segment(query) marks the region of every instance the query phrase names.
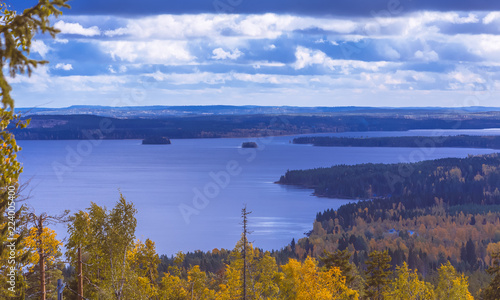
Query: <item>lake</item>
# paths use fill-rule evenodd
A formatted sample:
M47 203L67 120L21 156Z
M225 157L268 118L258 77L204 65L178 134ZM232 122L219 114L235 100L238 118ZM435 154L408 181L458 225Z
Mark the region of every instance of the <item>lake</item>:
M288 244L293 238L298 239L311 229L316 213L329 208L336 208L349 201L311 196L312 190L291 187L274 184L287 170L332 166L338 164L381 163L411 162L421 160L449 157L465 157L469 154L483 154L497 152L491 149L439 148L367 148L315 147L308 145L296 145L289 143L295 136L263 138L199 139L172 140L172 145L142 145L140 140L48 141L18 141L23 148L18 157L24 166L23 181L30 179L31 198L26 202L38 213L57 214L68 208L73 212L86 208L93 202L111 209L119 198L120 191L128 201L132 201L138 210L136 236L142 240L149 238L155 241L158 253L171 255L178 251L211 250L215 248L232 249L240 237L241 227L240 213L244 203L252 213L249 217L249 229L253 231L249 238L257 246L267 250L278 249ZM336 134L319 134L335 136L432 136L466 134L500 135L500 129L481 130L416 130L401 132L359 132ZM254 141L260 146L256 149L241 149L243 141ZM59 238L66 236L65 226L54 226Z

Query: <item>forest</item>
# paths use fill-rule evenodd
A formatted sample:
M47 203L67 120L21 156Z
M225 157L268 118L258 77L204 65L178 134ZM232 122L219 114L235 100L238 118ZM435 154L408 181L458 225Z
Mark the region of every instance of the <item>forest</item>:
M162 136L172 139L193 138L216 138L273 136L320 133L334 133L352 131L403 131L415 129L471 129L500 128L500 119L496 113L480 113L465 115L461 113L426 115L418 113L407 115L395 115L370 113L360 114L316 115L302 114L280 115L217 115L174 117L115 118L91 115L34 115L29 117L30 123L28 127L23 129L11 129L18 140L54 140L99 138L100 139L140 139ZM29 119L25 115L22 120Z
M429 147L449 147L472 148L479 148L500 149L500 136L481 136L459 135L457 136L427 137L422 136L390 137L351 138L343 137L300 137L292 139L294 144L311 144L315 146L344 147Z
M87 208L70 215L52 216L20 213L23 217L18 227L24 237L20 248L23 252L18 261L19 270L24 270L17 280L23 287L17 295L2 289L1 296L14 299L37 298L50 299L57 299L56 279L63 279L67 284L64 290L64 299L77 299L81 292L85 299L276 299L472 299L498 299L497 285L500 280L500 242L485 244L475 242L479 238L491 238L492 234L498 241L500 220L497 214L447 215L438 208L430 215L411 219L364 221L363 217L357 217L357 224L346 229L338 227L338 216L323 223L317 220L308 237L292 243L280 250L271 252L256 248L248 240L252 223L249 211L244 207L241 214L243 227L241 238L232 249L214 249L208 252L178 253L171 257L157 254L154 241L147 239L140 241L134 234L137 223L135 205L121 196L111 209L93 203ZM49 227L50 221L66 222L69 235L67 241L60 241ZM469 238L469 242L460 248L454 245ZM387 212L391 214L401 210L401 206ZM6 258L5 252L0 258L3 266ZM449 231L449 226L455 226L455 232ZM418 228L418 233L408 230ZM478 253L486 253L484 259ZM396 228L385 232L385 228ZM62 255L63 246L67 251Z
M357 199L375 199L374 203L390 203L402 201L408 209L427 207L433 205L436 198L442 198L450 205L475 204L500 204L500 193L498 189L500 185L500 171L499 167L500 159L498 153L487 155L470 156L466 158L447 158L410 163L382 164L339 165L327 168L319 168L307 170L289 170L276 183L290 185L295 185L314 189L314 195L336 198Z

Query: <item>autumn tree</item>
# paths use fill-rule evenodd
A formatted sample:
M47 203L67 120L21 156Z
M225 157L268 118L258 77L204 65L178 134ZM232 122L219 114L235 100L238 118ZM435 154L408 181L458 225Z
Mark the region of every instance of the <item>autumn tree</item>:
M389 290L386 294L384 299L391 300L415 300L434 299L434 293L432 285L429 283L419 280L418 275L416 270L411 271L405 261L402 266L396 267L396 275L395 279L391 282Z
M17 144L14 136L10 130L14 128L25 128L30 121L21 121L21 116L14 111L15 105L14 100L11 95L12 88L6 79L26 72L29 76L38 65L47 63L47 61L40 61L29 58L33 39L37 33L47 33L54 37L59 31L50 25L50 18L53 16L57 17L63 13L59 10L63 7L69 8L68 0L40 0L36 5L23 11L21 15L9 9L5 2L0 3L1 16L0 21L0 145L0 276L1 283L0 297L4 298L21 299L25 297L23 288L24 282L19 269L14 270L19 266L8 262L13 262L7 252L21 253L23 234L19 230L23 210L15 205L19 188L19 176L23 169L17 158L17 154L21 149ZM8 282L11 276L14 277L18 288L13 288ZM16 264L22 263L27 258L16 255L15 260ZM13 245L8 250L6 251L8 245ZM13 212L7 215L7 210Z
M225 266L223 281L220 285L217 294L217 299L242 299L243 295L242 286L243 288L243 274L241 271L243 268L243 249L246 249L246 270L247 274L246 295L247 299L276 299L279 289L277 281L279 277L278 266L274 257L268 252L263 252L256 248L244 238L242 233L242 237L237 243L230 256L230 263ZM247 245L244 246L245 240Z
M215 291L208 289L208 285L209 287L207 275L205 272L201 271L199 265L193 265L188 272L188 282L190 289L191 299L202 300L217 300L216 296Z
M149 299L157 298L158 294L158 266L160 262L160 258L156 252L155 243L148 238L143 244L140 240L137 240L132 249L127 253L129 264L131 269L137 276L136 280L137 280L136 284L139 288L135 289L143 292L143 296L145 296Z
M135 216L136 210L133 204L129 202L120 194L120 199L111 211L94 203L85 211L81 210L73 215L68 226L69 238L66 244L68 260L75 266L77 261L77 248L82 249L84 259L84 279L85 291L84 296L93 298L124 299L127 291L127 284L134 281L137 275L130 272L130 263L127 259L127 253L134 248L135 229L137 222Z
M464 274L458 274L454 267L453 267L449 261L445 264L441 265L439 269L438 268L439 279L436 291L436 295L437 299L472 300L473 298L468 289L468 281Z
M60 249L63 243L57 239L55 231L47 227L43 227L41 233L38 227L32 227L29 232L24 241L24 250L28 255L28 263L25 268L26 270L27 290L26 294L28 298L35 297L40 299L45 297L52 298L56 298L56 293L57 279L63 278L61 268L63 264L61 258L62 254ZM41 287L41 269L39 268L41 255L44 260L44 275L43 280L44 288ZM42 290L45 295L42 295Z
M366 262L367 266L366 277L367 275L365 292L368 299L378 300L382 300L384 295L387 291L390 280L389 277L392 273L390 270L391 264L390 266L391 258L387 251L374 251L369 254L369 258Z
M307 257L303 263L291 258L288 263L282 266L282 274L279 281L280 291L279 299L313 300L328 299L358 299L358 292L348 288L339 268L335 267L323 271L319 269L317 261L313 258Z
M169 273L165 273L162 279L161 278L159 293L160 299L167 300L186 300L188 293L185 288L186 283L179 277L175 275Z

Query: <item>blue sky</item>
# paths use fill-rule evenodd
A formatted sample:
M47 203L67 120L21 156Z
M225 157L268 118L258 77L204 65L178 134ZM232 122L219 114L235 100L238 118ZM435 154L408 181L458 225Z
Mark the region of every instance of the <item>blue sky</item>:
M45 36L38 36L32 48L32 58L49 60L50 64L39 68L32 77L18 76L11 81L18 107L62 107L74 105L140 106L145 105L200 105L223 104L234 105L357 106L499 106L500 68L500 1L362 0L265 1L261 0L121 1L75 0L70 3L74 7L52 23L62 31L55 40ZM14 8L21 9L34 3L30 1L15 1Z

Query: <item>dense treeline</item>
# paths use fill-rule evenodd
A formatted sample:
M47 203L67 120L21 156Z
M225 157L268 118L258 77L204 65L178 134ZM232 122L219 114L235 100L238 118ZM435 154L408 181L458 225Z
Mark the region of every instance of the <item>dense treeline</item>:
M440 265L450 262L458 270L469 274L471 281L471 291L474 295L478 296L488 283L491 278L484 272L494 262L494 255L500 248L500 212L493 207L491 211L474 214L450 212L449 208L439 199L437 204L426 209L408 210L400 203L394 203L391 208L371 207L350 212L348 226L343 221L342 212L331 210L318 214L318 219L308 237L299 240L295 246L296 253L300 258L308 255L319 256L325 251L347 250L354 255L351 260L355 265L362 268L370 251L377 250L388 250L393 269L405 262L411 269L417 269L419 274L426 280L432 282Z
M472 294L481 298L491 277L484 271L493 264L496 251L500 250L500 180L500 158L498 154L471 156L461 159L451 158L408 164L367 164L352 166L339 166L301 171L290 171L280 179L280 183L301 185L315 189L316 194L333 197L370 199L346 204L335 210L331 209L317 215L313 229L306 238L301 239L294 246L297 257L302 258L308 255L319 256L325 251L347 250L353 254L350 262L362 269L371 250L387 250L393 269L405 263L412 269L417 269L419 274L426 280L434 282L439 266L449 262L460 271L470 275Z
M460 135L458 136L428 137L418 136L392 137L353 138L339 137L301 137L292 139L294 144L311 144L315 146L350 147L428 147L450 147L473 148L481 148L500 149L500 136L478 136Z
M333 132L360 131L401 131L415 129L467 129L500 128L500 119L492 117L490 113L478 114L465 117L461 114L432 115L432 117L421 115L410 116L402 115L398 116L382 114L324 116L314 115L222 115L158 118L110 118L88 115L39 115L31 116L31 123L29 127L23 130L14 130L17 139L38 139L42 140L53 139L87 139L92 138L115 139L142 139L153 136L166 136L170 138L206 138L268 136Z
M471 156L465 158L449 158L412 163L384 164L362 164L353 166L341 165L325 168L289 171L281 177L278 183L313 188L316 195L330 197L371 199L375 197L374 201L364 202L341 208L339 211L363 209L367 206L390 207L394 203L401 202L409 209L431 207L435 202L435 198L443 198L448 205L457 205L474 203L479 204L500 204L500 167L500 158L498 154Z
M159 257L156 251L154 242L148 239L141 241L135 239L136 213L134 205L122 196L111 210L93 203L89 208L77 212L70 217L68 225L69 236L66 242L66 260L71 267L63 267L59 241L52 230L45 228L46 235L38 236L36 229L32 229L23 246L32 249L27 251L28 261L22 269L27 280L23 284L27 297L38 297L40 288L39 281L35 280L39 275L36 271L41 253L50 264L45 267L50 274L46 283L48 299L55 299L55 280L61 278L69 284L64 292L64 299L78 299L77 288L78 275L75 270L78 263L77 249L81 248L83 265L82 273L84 297L88 299L169 299L230 300L243 299L294 300L353 299L474 299L471 290L472 280L451 264L454 259L444 259L434 269L432 277L416 271L419 266L411 258L405 259L405 248L399 247L401 259L394 261L395 253L389 238L363 246L367 250L360 250L347 246L330 251L325 248L318 254L320 247L317 240L324 240L325 235L320 223L316 222L310 237L288 246L286 251L295 253L296 257L280 263L272 253L255 248L243 235L233 250L215 249L206 253L198 251L187 255L180 252L171 258ZM488 248L491 254L488 263L492 279L482 280L483 290L477 292L484 299L497 299L498 294L493 285L500 279L499 263L500 243ZM307 254L302 247L302 243L310 243L313 250ZM469 259L470 245L465 245L465 257ZM458 221L462 224L469 216L460 216ZM369 230L370 226L360 225L360 230ZM332 239L339 244L348 242L339 239ZM477 216L477 223L482 223L481 218ZM424 255L421 250L416 258ZM429 226L436 220L428 220ZM409 239L400 233L399 237ZM436 234L429 230L428 235ZM45 251L34 251L41 248Z

